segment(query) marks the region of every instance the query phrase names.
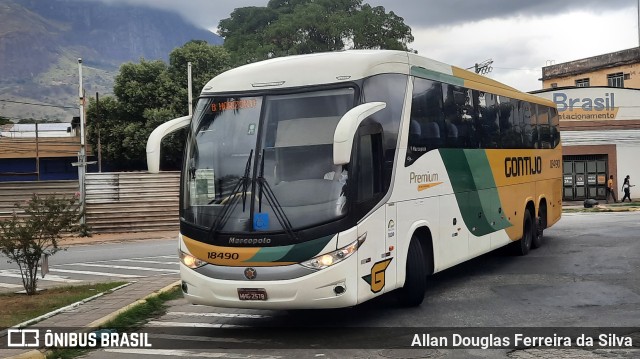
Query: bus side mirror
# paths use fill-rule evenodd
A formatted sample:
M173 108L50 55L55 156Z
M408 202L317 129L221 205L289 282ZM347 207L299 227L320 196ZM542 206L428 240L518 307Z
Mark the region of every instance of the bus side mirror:
M341 165L348 164L350 161L354 137L359 125L364 119L381 110L387 107L385 102L371 102L357 106L350 110L340 119L334 132L333 151L333 159L334 165Z
M161 142L164 137L169 134L189 125L191 120L191 116L186 116L178 118L166 122L157 127L150 135L148 139L146 148L148 173L158 173L160 165L160 152Z

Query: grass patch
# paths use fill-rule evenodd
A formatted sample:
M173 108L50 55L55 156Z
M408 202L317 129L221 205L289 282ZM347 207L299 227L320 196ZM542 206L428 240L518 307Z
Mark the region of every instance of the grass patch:
M61 287L43 290L34 295L30 296L12 293L8 294L0 294L0 307L2 310L0 313L0 327L9 327L37 317L76 302L125 284L127 282L109 282L84 285Z

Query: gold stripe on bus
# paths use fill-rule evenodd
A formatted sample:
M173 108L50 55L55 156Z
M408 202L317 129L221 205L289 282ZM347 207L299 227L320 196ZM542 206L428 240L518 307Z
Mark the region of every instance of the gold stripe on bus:
M486 84L492 88L501 88L509 91L518 92L515 88L509 86L489 78L475 73L455 66L451 66L453 76L458 77L462 79L472 81L476 83L482 83Z
M436 183L431 183L418 185L418 191L422 191L436 186L441 184L444 182L434 182Z
M211 264L225 266L265 266L286 265L293 264L293 262L247 262L252 258L263 248L257 247L225 247L208 244L196 241L183 235L183 241L191 254L200 260L205 261Z
M456 77L462 78L466 88L474 89L480 91L487 92L502 96L518 99L555 108L555 104L551 101L537 96L522 92L496 81L460 68L454 67L452 65L453 75Z
M524 149L502 150L485 150L498 192L503 213L513 225L505 230L512 240L521 239L525 206L528 201L533 201L537 209L541 198L535 198L536 194L547 199L548 210L550 210L555 188L562 174L562 156L561 147L555 149L543 150ZM525 197L522 193L527 193L531 195ZM529 157L528 161L521 160ZM526 163L527 168L523 167Z

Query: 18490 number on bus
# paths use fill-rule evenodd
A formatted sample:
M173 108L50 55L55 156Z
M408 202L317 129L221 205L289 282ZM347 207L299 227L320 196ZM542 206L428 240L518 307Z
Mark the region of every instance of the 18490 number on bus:
M231 260L237 260L239 259L239 255L238 253L218 252L208 252L208 259L212 259Z

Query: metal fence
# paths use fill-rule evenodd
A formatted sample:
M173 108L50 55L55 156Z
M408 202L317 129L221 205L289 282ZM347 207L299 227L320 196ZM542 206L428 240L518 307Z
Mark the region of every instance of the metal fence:
M90 227L93 233L108 233L149 231L178 230L179 226L178 208L179 204L179 172L162 172L158 174L152 174L144 172L124 172L120 173L87 173L85 183L86 213L86 222Z
M87 173L85 182L86 222L94 233L113 233L151 231L178 230L179 226L178 212L179 200L179 172L164 172L157 174L141 172L124 172L122 173ZM26 204L34 193L44 195L74 196L79 190L78 181L17 181L15 182L0 182L0 221L9 218L15 210L14 203Z
M67 196L67 197L74 196L78 190L78 181L43 181L39 182L33 181L17 181L13 182L0 182L0 221L11 217L15 209L14 204L18 203L25 205L31 198L33 194Z

